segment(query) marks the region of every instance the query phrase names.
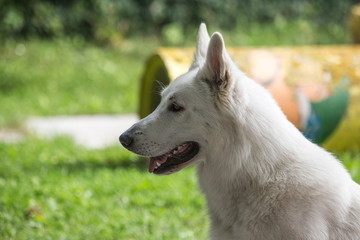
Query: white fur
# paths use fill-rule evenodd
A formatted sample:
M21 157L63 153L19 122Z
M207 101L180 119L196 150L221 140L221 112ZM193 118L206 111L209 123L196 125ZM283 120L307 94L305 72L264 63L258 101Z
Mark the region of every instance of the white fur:
M189 72L174 80L162 93L162 101L156 110L146 118L137 123L124 134L133 136L134 142L130 150L146 156L158 156L187 141L196 141L200 146L200 151L194 159L173 169L169 173L175 172L191 164L198 164L197 172L200 186L206 198L211 220L210 236L212 240L239 239L264 239L268 240L293 239L315 240L330 239L360 239L360 187L353 180L338 160L321 148L307 140L286 118L268 91L244 75L231 60L225 48L221 34L215 32L210 39L204 23L200 25L196 54ZM169 105L175 103L185 108L180 112L169 112Z

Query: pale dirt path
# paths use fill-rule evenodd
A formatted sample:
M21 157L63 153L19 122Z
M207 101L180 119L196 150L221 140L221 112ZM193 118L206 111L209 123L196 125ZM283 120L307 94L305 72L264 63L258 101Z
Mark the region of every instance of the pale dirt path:
M91 115L69 116L39 117L33 117L27 120L24 124L26 131L33 133L39 137L44 138L49 138L60 135L65 135L71 137L75 143L90 149L100 149L109 146L119 144L118 138L122 132L123 132L138 120L137 114L127 114L125 115ZM9 142L14 142L21 141L25 136L23 133L8 129L0 129L0 141Z

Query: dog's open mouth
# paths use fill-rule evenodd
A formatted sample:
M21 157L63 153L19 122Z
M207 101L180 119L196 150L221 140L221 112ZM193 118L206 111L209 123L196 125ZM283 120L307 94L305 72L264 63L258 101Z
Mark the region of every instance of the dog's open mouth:
M161 174L167 172L171 172L171 169L179 165L189 161L198 153L200 148L198 143L194 142L186 142L176 147L170 151L160 156L154 157L150 157L149 171L150 173Z

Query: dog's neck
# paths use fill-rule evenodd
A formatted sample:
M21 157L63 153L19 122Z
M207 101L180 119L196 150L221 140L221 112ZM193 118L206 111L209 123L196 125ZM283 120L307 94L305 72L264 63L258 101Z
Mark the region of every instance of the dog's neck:
M236 116L232 117L229 113L222 124L227 128L222 128L223 132L214 134L222 137L211 147L218 150L213 151L207 156L205 161L199 168L199 177L201 177L201 172L209 176L213 175L218 178L217 182L221 181L225 183L235 181L246 185L248 181L261 183L270 179L276 174L277 170L283 166L286 162L296 158L298 151L297 147L301 141L302 146L307 146L308 143L299 131L290 123L267 91L249 79L245 78L247 96L245 100L239 99L234 101L243 101L246 106L238 111ZM233 95L238 97L242 93L238 93ZM232 109L231 112L235 112L239 109ZM244 83L239 88L244 88ZM258 104L261 100L262 104ZM259 92L264 94L259 95Z
M250 200L253 192L261 193L265 185L271 184L279 177L287 177L282 175L291 164L291 162L300 159L301 152L296 148L300 146L308 147L309 143L302 135L286 118L269 94L263 88L263 95L248 95L248 104L244 100L245 107L237 112L237 116L232 117L231 114L224 112L222 125L221 132L215 132L211 141L214 141L210 147L213 150L205 157L205 161L198 165L198 175L200 188L206 196L212 223L217 225L217 221L222 221L221 225L232 226L234 222L242 218L236 215ZM253 88L262 88L254 84L249 84L247 91L259 94L262 90L253 91ZM231 113L238 110L231 109ZM257 102L262 100L264 104Z

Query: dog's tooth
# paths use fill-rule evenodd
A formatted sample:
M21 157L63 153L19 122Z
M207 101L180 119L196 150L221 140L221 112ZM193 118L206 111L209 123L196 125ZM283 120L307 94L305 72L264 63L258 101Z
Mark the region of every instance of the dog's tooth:
M157 167L154 168L156 168L162 165L158 162L156 162Z
M173 154L177 154L178 152L178 150L174 150L173 153Z

